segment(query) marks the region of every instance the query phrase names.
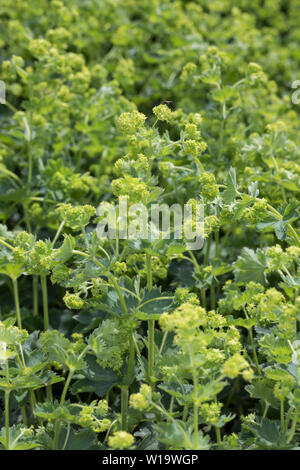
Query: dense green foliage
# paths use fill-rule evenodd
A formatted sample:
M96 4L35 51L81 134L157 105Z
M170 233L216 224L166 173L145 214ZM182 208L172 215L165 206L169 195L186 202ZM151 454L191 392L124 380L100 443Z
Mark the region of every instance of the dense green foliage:
M300 138L299 107L291 103L292 82L299 77L300 0L176 0L0 0L0 79L5 83L7 103L0 106L0 443L1 449L264 449L298 449L300 425L300 228L299 224ZM98 204L117 204L119 196L126 196L129 202L180 204L190 201L205 204L205 244L202 250L188 251L184 240L100 240L96 233Z

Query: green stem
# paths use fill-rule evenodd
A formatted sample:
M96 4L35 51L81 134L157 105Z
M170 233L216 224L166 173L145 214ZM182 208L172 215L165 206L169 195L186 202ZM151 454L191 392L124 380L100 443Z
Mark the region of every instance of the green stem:
M148 373L150 382L153 387L153 373L155 354L155 320L148 320ZM146 254L146 259L147 281L147 285L149 292L152 288L152 268L151 255Z
M6 100L5 105L6 106L12 111L15 113L17 113L19 110L13 106L13 105Z
M193 158L198 167L200 168L201 172L202 172L206 171L204 169L204 167L197 156L193 155L192 156Z
M205 310L206 308L206 294L205 287L202 287L201 290L202 305Z
M29 398L31 410L32 416L33 418L34 416L34 410L37 404L36 395L35 397L35 393L32 389L29 394L30 400ZM41 427L43 424L42 418L38 417L38 422Z
M151 384L153 381L153 370L154 366L155 346L155 321L153 320L148 320L148 345L149 349L148 354L148 373Z
M252 328L252 326L249 330L249 335L252 348L253 352L254 359L256 366L258 372L261 377L262 375L262 374L259 363L258 359L254 342Z
M200 267L198 262L195 256L191 250L188 251L188 252L191 258L191 259L187 257L183 257L186 259L192 262L194 265L197 273L200 273Z
M5 391L5 419L6 439L6 450L9 450L10 446L9 437L10 426L9 419L9 397L11 389L10 391L9 389ZM8 359L6 359L5 364L5 374L7 382L8 384L10 380L9 375L9 368Z
M186 441L189 445L190 446L192 446L191 440L190 440L189 436L181 425L179 421L176 421L171 414L164 409L163 408L152 401L151 400L151 405L159 411L168 419L172 422L176 424L181 431L182 433L185 437Z
M66 437L65 436L65 441L63 445L62 450L65 450L65 448L69 439L70 431L71 427L70 423L68 423Z
M160 344L159 355L161 356L167 337L168 333L167 330L164 334L161 345Z
M196 403L194 403L194 450L198 450L198 407Z
M215 257L218 258L219 256L219 230L216 230L215 233Z
M197 274L201 274L201 272L199 264L197 260L192 251L189 251L189 256L190 254L191 258L185 257L184 258L190 261L194 264L195 268ZM202 305L206 310L206 292L205 287L200 288ZM208 258L209 248L209 240L207 243L207 248L206 252L205 259ZM204 263L205 265L205 261L204 259Z
M300 244L300 240L298 235L294 228L293 228L291 224L287 224L287 226L292 235L298 246L299 248Z
M66 381L65 384L62 394L60 402L60 406L63 406L65 401L66 396L70 383L75 372L74 370L70 370Z
M293 438L295 433L298 420L299 412L300 411L296 411L296 412L292 421L292 424L289 436L288 435L287 443L289 443L291 442Z
M62 221L58 228L58 229L53 240L51 245L53 246L51 247L54 247L56 242L60 235L62 230L63 230L64 224L65 226L65 221Z
M122 430L127 430L127 420L128 398L128 394L129 386L125 385L121 387L121 426ZM132 329L129 335L129 358L128 369L127 374L129 380L132 375L134 367L135 353L135 349ZM113 275L109 273L108 277L110 281L114 287L118 295L124 313L128 313L126 304L124 298L117 282Z
M33 278L33 314L34 316L38 316L38 285L39 281L38 276L34 275Z
M183 411L183 419L182 417L183 422L186 422L188 414L188 405L185 405Z
M42 296L43 300L43 304L44 324L44 329L46 332L49 328L49 323L48 304L47 284L47 280L46 275L42 275L41 278Z
M223 148L224 133L225 127L224 111L225 103L223 106L222 120L219 137L218 148L218 156L217 158L219 162L220 160Z
M212 285L210 289L211 297L211 308L214 309L216 308L216 296L215 292L216 290L215 285ZM219 230L215 230L215 258L218 259L219 255ZM207 256L207 262L208 260L208 254Z
M265 418L267 415L269 408L269 406L266 402L264 412L263 411L263 416L261 417Z
M29 401L31 416L33 420L34 418L34 407L35 407L33 395L33 391L31 390L29 393Z
M173 411L174 404L175 400L175 398L176 397L172 396L170 401L169 412L170 413L174 412Z
M53 401L52 386L50 385L49 384L46 388L48 402L49 401L51 404Z
M280 414L281 428L281 432L283 432L284 428L284 401L282 398L280 401Z
M258 359L254 342L253 335L252 327L248 328L249 336L253 352L254 359L257 370L260 376L262 377L262 372L259 363ZM244 306L243 308L244 314L247 320L249 318L248 314Z
M5 420L6 438L6 450L9 450L10 448L9 435L10 428L9 419L9 400L10 390L5 392Z
M21 328L22 328L21 316L19 298L18 283L17 279L12 279L13 285L14 296L16 313L18 327Z
M2 244L2 245L7 247L8 248L12 251L14 251L14 247L13 247L8 243L5 241L1 239L0 240L0 244Z
M117 231L116 235L115 246L115 255L117 259L119 256L119 235Z
M66 396L70 383L75 372L75 370L70 370L66 381L64 386L63 391L61 397L60 404L61 408L64 404ZM60 420L57 420L56 422L55 429L54 446L54 450L57 450L58 441L59 437L60 427Z
M28 186L30 186L31 185L32 177L33 162L32 153L31 141L29 141L28 144Z
M129 378L132 376L133 371L134 367L135 355L135 348L133 336L133 331L131 330L129 334L129 357L128 370L127 374Z
M286 435L290 419L291 414L293 410L293 408L290 408L287 414L284 427L283 431L282 440L282 445L285 441Z
M48 302L47 282L47 278L46 275L42 275L41 278L42 295L43 303L44 326L45 331L49 330L49 323ZM50 402L54 401L53 400L52 390L52 386L48 384L47 389L47 397Z
M121 429L127 431L128 398L129 390L129 385L121 386ZM131 329L129 336L129 357L127 375L128 381L130 381L133 373L134 368L135 356L135 346L134 342L133 333Z
M193 385L194 402L193 406L194 414L194 450L198 450L198 429L199 425L198 418L198 378L197 371L194 365L194 359L193 352L190 346L190 344L188 347L191 366L192 371Z
M127 429L127 420L128 400L128 385L126 385L121 387L121 429L124 431L128 430Z
M30 233L32 232L31 228L30 219L28 213L27 205L25 204L23 204L24 214L24 220L26 224L27 231Z
M221 432L219 427L215 427L216 434L218 446L219 451L220 450L222 450L222 443L221 436Z
M123 297L121 290L116 280L112 274L110 273L108 273L108 277L111 283L115 289L118 295L124 313L128 313L126 304Z
M152 288L152 270L151 255L146 254L146 259L147 277L147 284L148 290L151 290Z

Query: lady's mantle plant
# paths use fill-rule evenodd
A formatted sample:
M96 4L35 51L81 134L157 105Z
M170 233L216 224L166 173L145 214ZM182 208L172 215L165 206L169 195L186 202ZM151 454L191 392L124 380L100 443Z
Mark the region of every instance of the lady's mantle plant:
M300 261L299 198L299 109L291 103L290 86L299 73L298 32L299 2L251 2L168 1L105 1L100 10L97 0L8 1L0 6L0 78L6 85L6 105L1 105L0 154L0 448L10 450L42 449L61 450L84 449L178 450L235 449L286 450L299 448L300 399L299 382ZM115 208L119 223L123 214L118 212L118 198L124 198L128 205L142 203L149 212L153 204L201 204L204 209L204 247L190 251L186 232L182 239L99 238L96 229L102 218L100 209Z

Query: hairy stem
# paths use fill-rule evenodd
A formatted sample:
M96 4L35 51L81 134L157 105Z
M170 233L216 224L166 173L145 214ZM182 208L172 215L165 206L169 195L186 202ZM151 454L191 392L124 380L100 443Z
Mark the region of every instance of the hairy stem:
M10 438L9 433L10 429L9 416L9 400L10 390L6 390L5 393L5 431L6 429L5 436L5 443L6 450L9 450L10 446ZM5 365L5 373L7 382L9 383L9 366L8 361L6 358Z
M17 279L12 279L13 285L14 296L16 313L17 320L17 324L19 328L22 328L21 316L19 298L18 283Z
M284 399L281 399L280 402L280 414L281 428L281 432L283 432L284 428L284 421L285 423L284 416Z
M9 418L9 399L10 391L6 391L5 394L5 420L6 438L5 437L6 446L5 444L6 450L8 450L10 449L10 438L9 433L10 429Z
M221 450L222 450L222 446L221 431L219 427L215 426L216 435L217 439L218 449Z
M293 409L294 408L290 408L288 412L286 417L284 426L283 430L282 439L282 445L285 442L286 436L287 431L290 419Z
M292 424L289 436L288 435L287 443L289 443L291 442L293 438L295 433L298 420L299 412L300 411L296 411L294 417L292 421Z

